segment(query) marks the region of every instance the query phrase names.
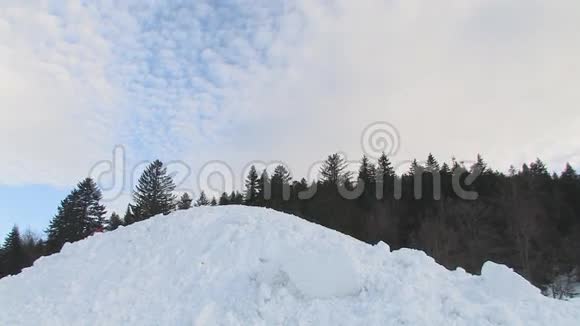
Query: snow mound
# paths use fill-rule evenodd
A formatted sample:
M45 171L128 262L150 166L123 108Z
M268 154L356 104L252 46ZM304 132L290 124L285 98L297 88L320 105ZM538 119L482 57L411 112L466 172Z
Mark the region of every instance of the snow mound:
M537 289L506 267L486 262L481 276L473 276L461 270L448 271L422 252L413 250L390 251L387 245L370 246L344 235L286 214L259 208L224 206L192 209L150 219L116 231L97 235L75 244L67 244L59 254L43 258L17 276L0 280L0 325L523 325L580 325L580 305L553 300L542 296Z

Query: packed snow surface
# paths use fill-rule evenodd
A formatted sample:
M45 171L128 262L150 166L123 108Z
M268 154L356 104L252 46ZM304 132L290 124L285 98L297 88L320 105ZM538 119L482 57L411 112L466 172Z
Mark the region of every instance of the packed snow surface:
M580 326L580 305L543 297L539 290L505 266L486 262L481 276L473 276L461 270L448 271L422 252L411 250L390 251L386 244L371 246L344 235L289 215L258 208L228 206L197 208L157 217L111 232L96 235L74 244L67 244L59 254L43 258L17 276L0 280L0 325L319 325L571 325Z

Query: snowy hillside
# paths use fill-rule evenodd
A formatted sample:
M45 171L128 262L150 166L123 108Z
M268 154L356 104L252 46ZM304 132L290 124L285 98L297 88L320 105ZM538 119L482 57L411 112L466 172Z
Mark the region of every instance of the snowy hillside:
M449 272L420 251L406 250L391 252L385 244L370 246L338 233L285 214L258 208L226 206L193 209L150 219L110 233L99 234L75 244L67 244L61 253L38 260L35 265L17 276L0 280L0 325L279 325L580 325L580 305L553 300L542 296L536 288L504 266L488 263L484 267L482 276L472 276L460 270Z

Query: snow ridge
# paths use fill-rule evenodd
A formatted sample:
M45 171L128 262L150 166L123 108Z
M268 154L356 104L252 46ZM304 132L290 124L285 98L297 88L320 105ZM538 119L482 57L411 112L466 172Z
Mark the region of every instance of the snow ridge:
M339 233L285 214L266 209L237 206L196 208L156 217L109 233L99 234L74 244L67 244L59 254L43 258L17 276L0 280L0 325L523 325L580 325L580 305L558 301L542 296L539 290L505 266L487 262L480 277L471 275L462 270L448 271L422 252L407 249L391 252L386 244L371 246Z

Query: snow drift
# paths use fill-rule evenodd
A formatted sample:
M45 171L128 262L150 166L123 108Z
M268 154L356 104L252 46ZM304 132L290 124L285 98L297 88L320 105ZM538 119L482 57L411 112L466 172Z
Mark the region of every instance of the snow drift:
M43 258L17 276L0 280L0 325L344 325L580 325L580 305L548 299L525 280L504 266L486 262L481 276L473 276L461 270L448 271L422 252L411 250L390 251L386 244L371 246L339 233L285 214L258 208L228 206L199 208L156 217L110 233L99 234L75 244L67 244L59 254Z

